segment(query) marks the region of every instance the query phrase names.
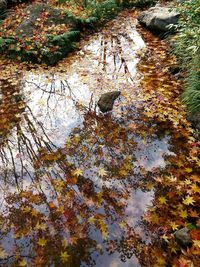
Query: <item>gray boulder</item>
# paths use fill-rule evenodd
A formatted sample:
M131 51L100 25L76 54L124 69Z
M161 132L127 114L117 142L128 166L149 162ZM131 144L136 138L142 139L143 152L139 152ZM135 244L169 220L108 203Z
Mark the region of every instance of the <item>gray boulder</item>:
M171 9L172 8L162 7L157 6L151 8L146 11L141 12L138 18L138 21L142 24L143 24L148 28L155 31L161 32L165 32L170 30L169 27L169 25L175 25L178 23L179 15L176 11Z
M174 236L176 241L179 245L184 247L191 246L192 242L191 235L190 237L189 229L185 227L186 228L182 228L176 231L175 230Z
M112 110L113 109L114 101L118 98L121 93L120 91L112 91L114 92L109 92L101 95L100 99L99 99L98 103L97 103L100 110L100 111L104 113Z
M58 9L51 8L48 4L42 3L35 3L37 4L32 4L28 6L25 10L25 13L30 15L26 15L22 21L22 22L18 27L16 30L17 35L20 36L29 37L33 36L37 21L40 18L41 12L45 11L48 12L48 18L45 20L44 25L45 26L49 26L53 24L65 23L63 22L65 21L61 21L60 17L61 13L62 12Z

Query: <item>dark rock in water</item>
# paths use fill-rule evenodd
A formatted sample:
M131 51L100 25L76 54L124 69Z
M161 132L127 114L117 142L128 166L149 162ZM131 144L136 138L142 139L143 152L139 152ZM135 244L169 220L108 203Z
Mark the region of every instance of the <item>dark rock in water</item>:
M181 246L185 247L190 246L192 245L192 241L189 231L189 229L185 227L185 228L180 229L176 231L175 232L174 234L176 242Z
M138 18L138 21L143 24L148 28L155 31L162 32L170 31L169 27L170 25L174 25L178 23L179 15L179 14L170 8L164 7L160 7L156 6L158 7L153 7L149 9L146 11L141 12L141 13Z
M114 92L109 92L101 95L101 96L98 102L98 106L101 111L102 112L104 113L112 110L113 109L114 101L118 98L121 93L120 91L112 91Z
M178 74L181 70L179 66L175 65L174 66L170 66L169 68L169 72L174 75Z
M188 116L188 120L192 123L193 128L194 128L200 132L200 112L197 112Z

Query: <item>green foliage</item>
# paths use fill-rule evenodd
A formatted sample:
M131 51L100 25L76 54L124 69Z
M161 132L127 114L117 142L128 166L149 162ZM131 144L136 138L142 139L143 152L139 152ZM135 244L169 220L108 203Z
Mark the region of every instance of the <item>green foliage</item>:
M57 48L53 53L48 50L50 49L44 50L43 51L42 56L44 61L49 65L54 65L60 59L61 59L74 49L76 47L75 42L79 40L80 36L80 32L78 31L70 31L61 35L55 36L49 36L49 46L52 47L57 47Z
M6 11L0 11L0 21L4 19L6 17L7 13Z
M105 21L107 21L112 18L116 16L120 10L120 5L118 5L116 0L106 0L108 1L104 1L96 6L96 8L93 14L93 16L97 18L100 22Z
M12 38L4 38L0 37L0 53L3 53L8 47L8 46L14 42L14 39Z
M0 41L0 53L4 52L7 48L7 53L9 53L9 57L13 59L17 59L21 61L27 61L31 62L36 63L44 62L49 65L53 65L55 64L75 48L75 42L79 40L80 36L80 32L78 31L70 31L60 35L55 36L53 35L49 35L48 38L48 45L46 46L40 47L40 44L36 42L34 43L30 43L33 47L32 51L28 50L18 50L14 39L5 39L1 38Z
M186 1L177 8L181 15L179 33L176 39L175 43L175 47L174 51L178 58L183 69L186 70L187 74L185 86L185 90L183 94L183 100L187 105L191 112L200 112L200 29L200 0L193 0L189 1Z
M156 0L123 0L121 1L123 6L128 7L134 6L137 7L143 7L152 5L156 3Z
M199 112L200 110L200 64L200 60L199 56L195 56L194 59L191 60L193 65L189 71L188 72L188 76L186 80L186 84L184 93L183 94L183 101L187 104L189 109L192 113Z

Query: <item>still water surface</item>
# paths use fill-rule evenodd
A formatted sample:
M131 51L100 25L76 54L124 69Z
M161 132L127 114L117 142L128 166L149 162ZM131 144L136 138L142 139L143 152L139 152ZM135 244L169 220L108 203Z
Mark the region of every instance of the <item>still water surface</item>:
M155 121L148 120L142 113L143 101L140 97L140 80L146 75L137 69L140 59L149 50L136 28L136 19L130 12L129 17L122 14L110 23L100 32L83 41L79 51L71 55L59 65L50 69L40 68L24 72L19 78L18 85L12 88L5 81L1 83L1 111L8 126L1 129L0 142L0 173L1 177L0 194L2 220L1 245L4 255L0 261L0 266L23 266L23 260L30 266L57 266L140 267L143 261L139 246L151 243L151 237L145 226L144 215L154 198L155 189L147 186L148 179L153 179L154 170L164 171L167 164L166 158L175 155L175 151L172 138L166 130L159 127ZM123 93L116 102L111 114L101 114L95 104L102 93L119 89ZM69 258L61 257L66 250ZM9 88L9 94L4 88Z

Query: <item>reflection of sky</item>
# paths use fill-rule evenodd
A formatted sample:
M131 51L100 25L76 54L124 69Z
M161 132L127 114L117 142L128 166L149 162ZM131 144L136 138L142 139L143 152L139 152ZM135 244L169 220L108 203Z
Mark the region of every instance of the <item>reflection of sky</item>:
M39 87L35 87L31 82L37 81L38 75L32 74L26 77L27 83L25 83L24 91L28 98L28 103L29 107L34 115L40 123L42 123L46 133L53 143L58 147L63 146L66 140L66 137L75 126L82 123L83 119L80 113L77 109L75 105L76 101L87 106L88 106L91 96L91 94L86 86L76 87L70 92L65 81L56 81L54 90L51 89L52 84L50 83L44 84L40 83ZM72 83L77 78L72 76L67 83ZM49 92L52 90L51 95Z
M132 192L130 197L128 200L127 206L125 212L126 215L128 216L127 219L128 224L133 227L136 227L140 221L141 221L142 217L153 199L154 195L154 194L153 190L146 192L145 192L140 189L138 189Z
M125 84L128 86L127 81L124 77L126 74L122 61L124 59L132 77L136 76L136 65L140 59L136 55L138 51L144 48L145 44L140 36L134 29L133 25L126 25L126 37L119 33L119 37L104 36L104 34L97 34L89 44L84 46L81 54L85 54L82 58L80 55L74 56L73 61L66 66L66 72L61 74L55 70L54 76L48 72L39 70L33 72L28 72L24 77L24 86L23 90L28 102L29 107L36 118L43 126L47 134L56 146L63 146L66 140L66 137L74 127L81 124L83 120L80 111L75 107L75 101L87 107L88 107L93 93L93 100L98 99L100 94L107 91L118 90L124 90ZM116 38L120 39L117 42ZM103 56L104 62L102 60Z
M167 155L173 155L175 154L168 149L170 149L170 145L169 144L170 138L169 136L165 136L165 137L159 140L160 139L153 140L150 138L149 140L145 141L140 138L136 138L137 146L137 150L136 148L135 155L137 160L136 164L143 167L148 171L150 171L155 168L159 167L164 168L166 164L165 161L164 156Z
M138 267L142 266L138 263L138 262L137 258L133 255L131 259L126 260L126 262L122 262L120 259L118 254L116 253L111 254L113 255L109 255L106 251L103 256L103 257L96 255L98 254L93 253L92 258L95 260L96 264L95 266L102 267ZM86 267L89 265L85 265L83 262L80 267Z

